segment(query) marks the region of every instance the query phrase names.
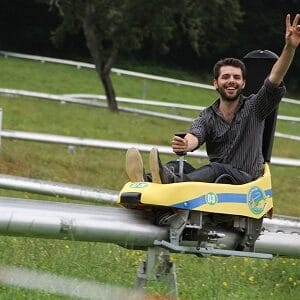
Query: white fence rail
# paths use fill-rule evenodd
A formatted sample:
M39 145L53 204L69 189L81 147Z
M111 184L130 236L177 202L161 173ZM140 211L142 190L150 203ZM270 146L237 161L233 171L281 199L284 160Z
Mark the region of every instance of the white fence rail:
M185 104L170 102L166 102L151 100L123 97L116 97L117 102L127 103L131 103L141 105L157 106L162 107L169 107L177 109L180 108L188 110L203 111L206 107L202 106ZM67 94L63 95L66 96L77 99L91 99L106 100L106 96L102 95L84 94ZM279 120L295 122L300 122L300 117L288 116L282 115L278 115L277 118Z
M161 81L171 83L178 85L183 85L212 90L216 89L211 85L192 82L165 77L159 76L143 73L124 70L116 68L112 68L111 71L118 74L123 75L132 76L147 79ZM95 65L93 64L75 61L69 60L59 59L47 57L33 55L16 53L7 51L0 51L0 55L7 57L13 57L41 61L42 63L47 62L63 64L76 66L79 69L83 67L95 69ZM283 98L283 102L295 104L300 104L300 100L293 99L287 98Z
M102 103L98 101L92 100L85 100L79 99L70 95L56 95L45 93L36 92L20 90L0 88L0 93L25 96L48 100L59 101L62 103L72 103L77 104L94 106L104 108L102 107L107 107L107 103ZM141 109L131 108L119 106L119 110L122 111L158 117L168 119L186 122L192 122L194 118L185 117L176 115L145 110ZM285 134L276 132L275 136L282 138L291 139L291 140L300 141L300 137L298 136ZM300 121L300 118L296 117L279 116L280 117L277 119L286 120L297 122ZM136 103L140 100L138 99L121 98L121 101L125 102L129 100L130 103ZM189 106L189 109L197 107L200 110L204 108L200 106ZM167 106L173 107L168 104L172 104L174 108L177 105L174 103L167 103ZM156 101L150 101L150 99L148 104L150 104ZM147 100L144 100L145 105Z
M86 105L94 106L99 107L107 107L107 103L102 103L98 101L88 100L76 99L66 96L55 95L44 93L26 91L22 90L18 90L4 89L0 88L0 93L4 93L12 95L19 95L31 97L35 97L41 99L59 101L62 103L70 103ZM173 115L157 112L140 109L131 108L119 106L119 110L121 111L152 116L169 119L180 121L190 122L194 119L191 118Z
M183 80L179 80L171 78L159 76L143 73L125 70L116 68L112 68L111 71L116 74L123 75L132 76L141 78L153 80L162 81L179 85L183 85L201 88L215 90L213 86L205 84L198 83L185 81ZM39 61L43 63L48 62L62 64L76 66L79 70L81 67L95 69L95 65L90 63L80 62L71 60L67 60L48 57L38 56L5 51L0 51L0 55L7 57L14 57L19 58Z
M154 145L146 144L142 144L123 142L119 142L107 140L74 137L70 136L66 136L50 134L39 133L18 131L8 130L2 130L1 134L2 138L7 138L24 140L42 142L62 144L68 145L79 146L95 147L112 149L119 150L126 150L131 147L137 147L140 151L149 152ZM271 162L272 164L277 165L287 166L300 167L300 160L298 159L281 158L277 157L272 157ZM192 157L207 158L206 151L198 150L188 154ZM174 154L170 146L157 146L159 152L166 154Z
M98 147L104 147L118 149L128 149L129 147L136 146L136 144L115 142L109 141L89 139L85 139L73 137L60 136L48 134L30 133L7 130L2 130L2 132L0 127L0 144L1 142L1 137L29 140L33 140L43 142L63 143L63 144ZM79 104L90 105L101 107L106 107L107 103L99 103L99 101L93 101L77 99L78 95L74 94L62 96L21 90L17 90L0 88L0 93L2 93L35 97L43 99L59 101L63 103L67 102ZM89 64L72 61L36 56L20 54L11 52L0 51L0 54L7 56L11 56L23 58L39 60L43 62L47 61L51 62L75 65L78 67L94 67L93 65ZM182 104L168 103L148 100L124 98L118 96L117 100L121 102L135 103L151 105L156 105L172 107L176 106L181 108L202 110L205 107L189 105ZM194 119L190 118L184 117L144 110L130 108L124 107L120 107L120 110L154 116L188 122L190 122ZM276 158L272 158L272 163L281 165L294 166L300 166L300 160L284 158ZM284 134L276 132L275 135L276 137L292 139L293 140L300 141L300 137L298 136ZM298 122L300 118L296 117L283 116L279 116L279 119ZM159 151L163 153L172 153L169 147L159 146ZM140 151L149 151L152 146L139 144ZM191 156L207 157L205 151L198 151L198 155L192 152ZM90 98L94 98L96 95L79 95ZM298 105L300 101L289 98ZM172 81L173 83L182 84L182 81ZM96 96L98 99L105 98L105 96ZM116 71L124 71L118 69ZM199 85L198 87L204 87Z

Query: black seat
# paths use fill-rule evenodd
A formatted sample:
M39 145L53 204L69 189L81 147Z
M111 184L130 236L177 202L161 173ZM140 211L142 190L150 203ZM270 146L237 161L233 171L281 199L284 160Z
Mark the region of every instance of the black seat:
M245 55L243 59L247 69L246 85L243 93L246 97L251 94L257 93L263 83L265 79L269 74L274 64L278 58L276 54L268 50L254 50ZM262 149L264 160L264 162L270 162L271 158L274 137L277 118L278 110L278 106L274 108L274 109L265 120L265 124L263 136L263 142Z

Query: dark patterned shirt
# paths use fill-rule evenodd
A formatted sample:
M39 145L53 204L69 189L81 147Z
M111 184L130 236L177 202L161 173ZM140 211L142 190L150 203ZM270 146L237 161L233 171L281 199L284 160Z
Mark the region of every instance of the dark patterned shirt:
M191 124L190 133L198 137L198 147L206 142L206 149L210 161L230 164L235 167L250 174L255 178L261 175L262 166L264 162L262 151L262 142L265 118L271 113L280 101L286 90L283 84L278 87L273 85L267 78L257 94L254 94L247 97L241 95L239 101L234 117L231 123L226 122L219 110L219 98L210 106L201 112L200 116Z

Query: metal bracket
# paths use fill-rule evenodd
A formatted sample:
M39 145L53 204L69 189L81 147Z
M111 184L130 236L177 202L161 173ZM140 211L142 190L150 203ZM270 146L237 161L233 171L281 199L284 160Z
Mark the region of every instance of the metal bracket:
M182 235L183 230L184 230L188 219L189 213L189 211L187 210L182 210L184 211L177 212L176 215L170 224L169 231L170 239L171 243L178 245L179 245L180 240Z
M164 281L164 282L168 288L169 292L168 294L176 299L178 298L177 278L176 277L175 264L170 261L170 253L168 249L161 247L156 246L148 248L147 256L147 260L141 263L138 271L135 285L135 289L144 291L149 281Z
M262 253L251 252L241 251L231 250L219 249L215 249L213 244L207 246L206 248L202 247L197 247L181 246L175 245L166 241L161 241L155 240L154 245L158 246L163 247L172 251L173 252L194 254L202 256L214 255L219 256L232 256L247 257L265 259L272 259L273 255L272 254Z
M255 249L255 243L257 239L261 233L263 219L262 218L260 219L246 218L245 223L245 230L244 237L240 245L241 249L240 250L245 249L243 250L254 251Z

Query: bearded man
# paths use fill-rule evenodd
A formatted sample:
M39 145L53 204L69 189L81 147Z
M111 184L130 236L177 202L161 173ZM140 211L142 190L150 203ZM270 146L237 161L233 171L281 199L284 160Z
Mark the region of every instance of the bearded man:
M243 62L234 58L226 58L217 62L214 67L214 78L213 83L220 96L213 104L201 112L200 116L194 121L185 137L174 136L171 144L174 152L176 153L193 151L206 142L206 148L209 159L209 164L185 174L180 178L168 168L162 165L156 147L150 151L150 168L153 182L160 183L172 183L180 181L190 181L213 182L222 174L228 174L236 184L246 183L255 179L262 175L263 171L264 158L262 152L263 135L265 120L268 116L278 105L286 90L283 83L284 78L293 59L296 50L300 43L300 17L298 13L291 24L290 15L286 15L286 24L285 45L280 56L272 68L270 73L257 93L246 97L242 93L246 83L245 78L246 69ZM126 164L127 175L131 181L142 181L146 178L143 172L143 163L137 149L132 148L127 151Z

